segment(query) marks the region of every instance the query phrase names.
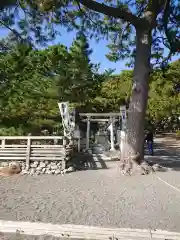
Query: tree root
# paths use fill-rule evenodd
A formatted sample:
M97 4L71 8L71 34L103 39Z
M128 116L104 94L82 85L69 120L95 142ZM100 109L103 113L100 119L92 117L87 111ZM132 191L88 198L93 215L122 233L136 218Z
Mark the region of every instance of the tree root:
M122 175L124 175L129 176L138 174L139 175L145 175L158 171L168 171L171 169L164 167L163 167L158 164L154 164L154 165L147 163L149 162L143 161L141 159L140 154L136 154L136 155L129 157L130 158L120 160L119 169Z

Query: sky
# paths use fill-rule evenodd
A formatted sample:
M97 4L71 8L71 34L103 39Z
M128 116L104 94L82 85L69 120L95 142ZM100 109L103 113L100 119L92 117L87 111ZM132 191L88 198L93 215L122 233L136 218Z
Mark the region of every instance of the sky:
M102 72L109 68L114 69L115 69L115 73L119 73L123 70L128 68L125 65L126 62L124 61L119 61L115 63L108 60L105 55L107 54L109 50L108 50L107 46L108 42L107 40L101 40L98 42L94 39L93 39L89 41L89 43L90 47L93 51L91 55L91 61L94 63L100 63L100 71ZM75 39L76 35L76 33L74 32L69 32L67 33L66 29L62 28L61 32L61 36L58 36L55 41L52 42L52 44L56 44L61 43L67 46L68 48L72 43L73 39Z
M115 69L114 73L117 74L119 74L122 70L129 69L125 66L126 62L121 60L115 63L108 60L105 55L107 54L109 50L108 50L107 46L108 42L107 40L101 40L98 42L94 39L93 39L89 41L90 47L93 51L91 55L91 61L94 63L100 63L100 67L99 71L102 72L103 72L107 69ZM61 31L61 36L57 36L55 40L49 43L49 45L60 44L66 45L68 48L72 43L76 36L76 33L74 32L66 32L68 31L64 28L62 28ZM8 33L9 32L5 29L0 29L0 38L6 37ZM172 61L179 59L179 56L174 56L176 57L173 57Z
M98 42L94 39L93 39L89 41L89 43L90 47L93 51L90 58L93 63L100 63L100 72L102 72L106 70L107 69L115 69L115 72L113 73L119 73L123 70L128 68L126 67L125 66L126 61L120 61L115 63L108 60L105 55L108 53L108 49L107 46L108 42L105 40L100 40L100 42L96 43ZM61 31L61 36L57 36L57 38L48 45L61 44L66 45L68 48L72 43L76 36L76 33L74 32L66 32L68 31L64 28L62 28ZM0 29L0 38L3 38L7 36L8 35L8 31L5 29Z

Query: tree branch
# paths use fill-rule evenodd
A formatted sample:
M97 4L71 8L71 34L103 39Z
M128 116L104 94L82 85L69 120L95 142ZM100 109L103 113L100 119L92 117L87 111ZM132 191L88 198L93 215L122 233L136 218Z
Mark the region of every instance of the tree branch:
M130 12L126 10L119 7L117 8L105 5L106 4L96 2L92 0L79 0L80 3L91 10L104 14L108 16L114 17L115 18L119 18L130 23L135 26L140 25L140 19L134 15Z
M173 53L180 51L180 40L178 38L174 37L171 36L171 32L169 31L172 31L168 29L168 25L170 13L170 0L166 0L165 6L164 7L163 24L165 33L170 46L170 51Z
M1 20L0 21L0 25L2 25L13 33L16 37L17 39L18 37L21 41L25 41L21 36L16 30L11 28Z
M6 24L1 20L0 21L0 25L2 25L6 28L11 32L13 33L17 40L18 42L18 39L21 43L25 43L31 46L32 46L32 43L26 39L25 39L20 35L21 34L17 32L17 31Z
M145 10L144 17L150 24L153 29L156 25L156 21L158 20L156 20L158 15L161 11L164 5L166 0L149 0L148 4L147 5Z
M7 7L14 6L16 5L16 0L1 0L0 3L0 9L3 9Z

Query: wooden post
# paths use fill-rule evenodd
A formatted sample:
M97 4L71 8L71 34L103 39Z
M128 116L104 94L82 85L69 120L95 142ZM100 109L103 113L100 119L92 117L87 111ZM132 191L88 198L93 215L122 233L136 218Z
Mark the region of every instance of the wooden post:
M5 139L2 139L1 142L1 148L5 148Z
M81 148L81 141L80 143L81 139L79 135L78 140L78 144L77 142L78 146L78 152L80 152Z
M65 170L66 164L66 150L67 142L67 138L65 137L64 136L63 141L64 155L64 157L62 161L62 167L61 165L63 171L64 168Z
M27 142L26 157L26 170L30 169L29 168L30 162L31 146L31 141L30 137L27 138Z
M74 132L74 136L77 142L77 149L79 153L80 151L80 139L81 141L80 136L80 130L78 125L77 124Z
M113 124L113 119L111 116L110 118L111 125L110 130L110 135L111 145L111 149L109 150L114 151L115 150L114 143L114 137Z
M86 137L86 150L90 149L89 148L89 144L90 132L90 119L91 118L87 117L87 124Z
M63 139L63 146L65 149L67 142L67 141L65 137Z

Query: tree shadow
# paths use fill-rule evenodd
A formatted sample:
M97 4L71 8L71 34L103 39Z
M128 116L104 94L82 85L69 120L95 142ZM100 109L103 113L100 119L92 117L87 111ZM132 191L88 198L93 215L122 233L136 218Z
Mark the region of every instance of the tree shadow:
M78 152L74 153L70 160L67 162L67 166L66 167L72 166L77 170L95 170L104 169L108 169L108 166L107 166L105 161L100 154L96 154L96 155L86 152Z
M146 155L145 158L146 161L151 164L158 164L164 167L170 168L175 171L180 171L180 141L177 140L172 138L162 138L162 136L160 137L164 140L162 141L155 141L154 146L154 156L150 156Z

